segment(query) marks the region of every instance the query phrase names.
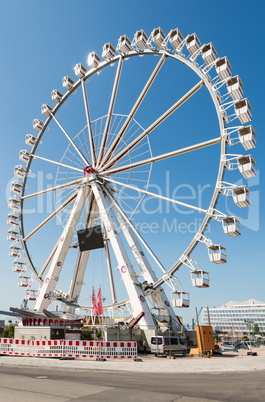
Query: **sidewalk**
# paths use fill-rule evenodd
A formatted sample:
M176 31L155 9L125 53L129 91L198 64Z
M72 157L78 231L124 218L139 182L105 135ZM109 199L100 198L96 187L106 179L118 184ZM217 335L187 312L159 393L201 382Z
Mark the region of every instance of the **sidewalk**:
M245 371L265 370L265 345L258 348L253 348L253 351L257 352L257 356L251 356L247 355L247 350L241 348L238 353L234 352L233 353L225 352L221 355L215 355L210 358L206 357L184 357L180 356L175 359L165 358L158 358L152 355L139 355L143 362L137 362L127 359L115 359L102 362L94 360L84 360L80 359L72 360L61 360L53 358L20 357L8 356L0 356L0 366L19 367L36 367L44 369L48 368L68 370L66 369L83 370L90 370L136 372L170 373L179 372L183 373L222 372Z

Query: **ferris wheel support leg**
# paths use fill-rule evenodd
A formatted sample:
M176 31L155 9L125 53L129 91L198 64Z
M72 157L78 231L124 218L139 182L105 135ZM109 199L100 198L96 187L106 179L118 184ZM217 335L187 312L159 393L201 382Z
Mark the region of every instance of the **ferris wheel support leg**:
M70 285L69 292L69 300L74 303L78 303L79 298L84 282L83 282L86 269L90 253L89 249L88 251L78 252L74 274ZM92 193L91 195L87 209L85 227L86 228L90 227L93 223L98 217L98 208L95 202L94 196ZM74 313L76 307L67 306L67 311L73 313Z
M78 254L75 270L72 282L71 282L69 290L69 301L73 303L78 303L78 300L84 283L83 280L86 268L90 253L90 251L87 251L81 252L79 250ZM66 306L66 311L70 313L75 313L75 307L70 306Z
M139 323L140 329L155 329L155 324L144 295L141 284L139 282L122 241L118 233L115 222L110 213L110 209L108 205L100 185L95 181L95 177L91 176L90 184L98 205L101 219L105 227L109 240L118 263L119 270L131 302L133 317L136 318L140 313L145 312Z
M116 289L115 288L113 274L111 260L110 256L110 252L108 242L108 240L106 240L105 245L105 249L107 265L109 278L111 294L112 298L113 305L115 303L117 303Z
M67 223L59 239L58 246L54 255L48 272L44 280L39 294L34 307L34 310L42 312L43 310L48 308L53 299L53 293L57 284L61 270L67 254L75 229L76 225L84 204L86 200L89 189L89 187L83 184L79 190Z
M150 284L156 282L158 278L157 277L142 249L142 248L131 228L124 221L116 205L114 205L112 210L115 210L116 215L121 226L121 230L122 230L135 258L142 273L142 277ZM158 288L154 290L150 290L150 295L157 307L165 312L165 314L171 318L172 329L176 332L180 331L181 326L163 288Z

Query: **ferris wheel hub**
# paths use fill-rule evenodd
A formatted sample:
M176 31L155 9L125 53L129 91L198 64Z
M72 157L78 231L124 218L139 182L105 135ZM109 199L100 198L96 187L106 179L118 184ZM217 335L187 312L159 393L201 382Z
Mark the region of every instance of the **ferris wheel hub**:
M98 171L91 166L90 165L88 166L83 169L84 173L85 178L86 177L88 177L92 174L98 174Z

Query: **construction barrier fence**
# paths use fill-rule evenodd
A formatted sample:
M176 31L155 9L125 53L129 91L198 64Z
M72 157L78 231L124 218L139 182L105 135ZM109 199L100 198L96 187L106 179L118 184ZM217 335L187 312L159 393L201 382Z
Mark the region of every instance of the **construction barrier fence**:
M101 341L62 340L28 340L4 338L0 338L0 355L30 356L45 357L60 357L83 358L93 358L116 359L132 359L137 358L137 342L133 341L129 342Z

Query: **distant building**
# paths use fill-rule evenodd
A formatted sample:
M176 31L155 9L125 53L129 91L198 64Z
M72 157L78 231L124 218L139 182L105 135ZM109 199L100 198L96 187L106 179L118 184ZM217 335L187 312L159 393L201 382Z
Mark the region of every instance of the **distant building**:
M248 326L252 327L254 323L258 324L260 332L265 334L265 302L258 301L254 299L251 299L244 302L230 301L221 307L217 307L209 308L210 319L213 329L221 331L228 332L232 331L236 333L248 333ZM203 320L203 325L207 325L208 323L207 311L204 308L202 322Z

